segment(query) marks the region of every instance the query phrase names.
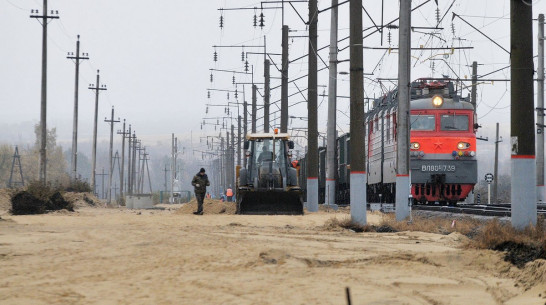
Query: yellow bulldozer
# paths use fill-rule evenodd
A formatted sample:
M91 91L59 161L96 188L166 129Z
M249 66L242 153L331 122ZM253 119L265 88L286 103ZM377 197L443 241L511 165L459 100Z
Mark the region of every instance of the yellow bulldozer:
M237 176L237 214L285 215L303 215L303 204L302 191L298 184L298 174L296 169L291 166L291 150L294 146L293 142L289 140L290 136L286 133L278 133L276 129L274 133L251 133L246 136L246 140L244 144L247 167L239 170Z

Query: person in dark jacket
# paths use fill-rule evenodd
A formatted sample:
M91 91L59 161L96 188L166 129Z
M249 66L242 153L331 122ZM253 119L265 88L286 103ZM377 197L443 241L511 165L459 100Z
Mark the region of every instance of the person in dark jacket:
M204 168L201 168L199 172L199 173L196 174L192 180L192 186L194 186L194 190L198 205L198 207L197 211L192 214L198 215L202 215L203 213L203 203L206 192L206 187L211 185L206 174Z

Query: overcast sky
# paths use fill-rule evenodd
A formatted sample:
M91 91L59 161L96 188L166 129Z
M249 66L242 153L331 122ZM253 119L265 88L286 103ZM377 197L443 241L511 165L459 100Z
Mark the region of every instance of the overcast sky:
M67 52L75 52L76 35L81 34L81 51L89 53L90 60L81 63L80 88L79 142L90 142L92 137L94 105L94 93L86 88L96 80L96 70L100 68L101 84L107 84L108 91L101 93L99 105L99 137L108 139L109 128L103 119L110 115L111 107L115 105L116 117L127 120L141 137L151 144L161 141L169 141L171 132L188 139L191 133L196 143L200 136L218 134L219 130L207 124L201 131L202 119L226 116L224 108L211 106L206 114L206 104L226 104L227 92L211 90L211 98L207 99L207 88L236 90L232 83L233 73L213 72L214 83L210 82L210 68L244 71L241 52L263 52L262 48L218 48L218 62L213 61L213 45L262 45L266 35L268 52L281 53L281 10L265 9L265 28L251 26L255 10L219 11L219 8L247 8L260 7L260 2L244 0L208 0L198 1L176 0L145 1L111 0L49 0L49 9L59 11L60 19L50 21L48 36L48 128L56 127L60 142L69 147L71 139L74 95L74 63L66 58ZM31 9L42 9L42 0L0 0L0 92L0 142L34 141L32 125L39 122L40 110L41 42L41 25L37 20L29 18ZM440 24L443 30L420 30L412 33L412 46L438 47L443 46L471 46L475 49L457 51L453 54L443 51L412 51L413 61L412 78L448 75L470 76L470 63L475 60L479 62L479 75L510 65L507 53L457 18L452 20L452 12L456 12L505 48L509 49L509 0L457 0ZM495 122L501 122L505 140L509 138L510 83L482 84L478 89L478 116L483 127L478 134L493 136ZM385 89L372 79L397 77L397 53L380 50L364 50L365 72L374 74L365 83L365 95L371 97L381 95ZM306 27L294 9L286 5L284 22L290 26L290 61L307 53ZM431 1L412 14L412 25L426 27L436 25L436 4ZM381 35L375 33L364 40L366 47L398 46L398 30L391 30L390 44L385 29L381 45ZM329 45L330 11L319 14L319 48ZM339 99L338 127L339 133L348 132L348 99ZM248 62L254 69L254 81L263 82L263 55L248 54ZM375 24L381 24L381 0L368 0L363 3ZM383 22L387 23L398 16L398 0L385 0ZM307 74L307 61L305 57L290 65L290 80ZM348 37L348 3L340 8L339 39ZM324 132L326 127L327 98L319 96L319 131ZM327 93L327 68L319 73L319 94ZM348 75L339 75L339 95L348 95ZM290 115L306 116L306 104L302 103L290 108ZM348 59L348 39L339 43L339 60ZM533 18L546 11L545 1L534 1ZM290 87L289 95L307 87L307 79L303 78ZM453 0L439 0L439 14L443 17ZM293 3L302 18L307 19L307 3ZM319 52L319 69L328 61L328 47ZM280 85L279 72L272 66L272 88ZM306 92L290 97L290 104L295 104L307 98ZM251 82L251 76L236 74L236 82ZM510 71L506 69L489 77L508 78ZM306 121L291 119L290 126L306 126ZM491 154L490 143L480 143L484 154ZM280 97L280 89L274 89L270 101L277 101ZM372 21L364 14L364 28L373 26ZM332 1L319 1L319 9L325 9ZM348 63L341 63L338 71L348 71ZM246 98L250 102L250 87L245 84ZM273 62L280 66L280 56L272 55ZM221 14L224 19L224 29L218 28ZM240 102L243 84L237 87ZM386 89L393 89L393 84L384 82ZM412 1L415 6L427 0ZM230 108L232 115L237 113L237 108ZM229 102L235 101L232 91ZM442 61L430 59L444 59L451 68ZM279 109L273 104L271 111Z

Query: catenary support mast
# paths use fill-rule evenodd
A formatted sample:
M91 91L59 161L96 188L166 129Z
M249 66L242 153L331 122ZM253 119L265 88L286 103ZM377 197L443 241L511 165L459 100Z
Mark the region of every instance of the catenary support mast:
M514 228L522 229L530 225L536 225L537 217L536 194L536 171L535 148L535 126L533 120L528 118L534 118L533 76L534 72L533 64L532 9L531 1L510 0L510 42L511 64L511 168L511 221Z
M329 71L328 102L327 138L327 151L326 160L327 158L326 175L325 204L330 205L335 204L336 183L335 178L336 166L335 168L336 148L336 121L337 87L337 58L338 46L337 42L338 34L338 0L332 0L331 19L330 46Z
M409 152L410 130L409 120L411 83L410 79L411 41L411 0L400 0L399 56L398 67L398 104L397 127L397 160L396 183L396 219L399 221L406 219L409 215L409 202L410 188L409 165Z
M318 15L317 0L309 0L309 29L308 84L308 128L307 183L307 210L310 212L317 212L319 200L318 195L318 133L317 98L318 100L317 91L317 31Z
M350 102L350 132L351 138L350 161L350 185L362 187L350 187L350 201L351 221L364 225L367 223L366 209L367 203L366 190L367 178L365 162L366 156L366 152L364 142L365 131L364 126L364 101L363 78L363 47L362 24L362 0L350 0Z

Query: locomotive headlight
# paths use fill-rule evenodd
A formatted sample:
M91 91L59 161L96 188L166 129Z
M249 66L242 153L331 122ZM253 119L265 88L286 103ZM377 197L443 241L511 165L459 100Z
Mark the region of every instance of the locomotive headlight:
M457 144L457 148L461 150L468 149L470 147L470 143L464 142L460 142Z
M443 102L443 97L438 95L436 95L432 97L432 103L434 107L438 107L442 106Z
M417 142L412 142L410 145L410 149L413 150L418 150L420 148L420 144Z

